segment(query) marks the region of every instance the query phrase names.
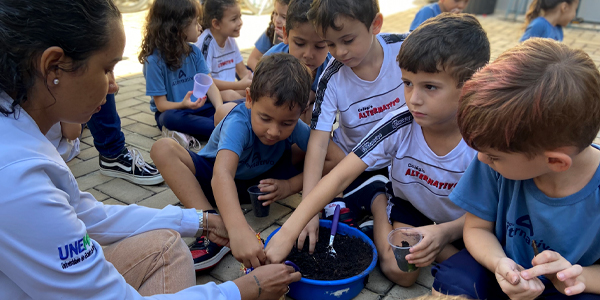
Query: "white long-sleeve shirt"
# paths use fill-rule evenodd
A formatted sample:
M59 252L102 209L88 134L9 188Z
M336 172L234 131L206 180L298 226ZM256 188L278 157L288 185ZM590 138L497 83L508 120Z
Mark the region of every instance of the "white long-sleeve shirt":
M112 264L105 259L101 246L119 241L130 236L156 229L174 229L184 236L194 236L199 226L196 210L168 206L161 210L134 205L124 206L105 205L95 200L91 194L80 191L73 175L55 148L41 132L32 118L23 110L17 107L16 115L5 116L0 113L0 299L240 299L240 293L233 281L217 285L213 283L191 287L175 294L143 297L132 287L128 285ZM0 91L0 104L7 108L12 101L4 92Z

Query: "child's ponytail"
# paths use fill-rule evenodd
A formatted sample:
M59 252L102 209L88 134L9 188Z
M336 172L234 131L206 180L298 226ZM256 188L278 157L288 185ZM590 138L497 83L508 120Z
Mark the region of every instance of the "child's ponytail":
M274 18L274 13L272 13L270 22L266 30L266 36L268 37L271 44L272 47L275 34L275 27Z
M553 9L563 2L568 2L566 3L570 4L574 1L572 0L533 0L529 7L525 17L525 21L524 28L525 28L536 18L540 16L542 11L552 10Z
M536 18L540 16L542 8L542 4L543 0L533 0L529 7L525 17L525 22L524 26L525 28Z

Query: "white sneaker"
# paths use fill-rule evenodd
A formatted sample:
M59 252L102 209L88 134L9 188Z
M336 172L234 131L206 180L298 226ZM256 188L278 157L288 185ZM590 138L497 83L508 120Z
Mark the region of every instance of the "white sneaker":
M177 131L173 131L168 129L163 125L162 134L163 137L171 138L177 142L183 147L187 150L190 150L197 153L201 149L201 145L199 141L195 138L191 136Z

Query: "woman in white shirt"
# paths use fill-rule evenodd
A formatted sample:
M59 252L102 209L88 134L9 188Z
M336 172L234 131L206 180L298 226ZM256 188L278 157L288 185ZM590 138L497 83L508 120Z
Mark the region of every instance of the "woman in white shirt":
M199 211L170 206L160 210L137 206L112 206L96 201L91 194L80 191L74 177L54 146L44 135L58 122L85 123L104 104L106 93L114 93L116 86L112 71L116 63L122 59L125 37L120 13L110 0L33 0L25 2L18 0L2 0L0 7L0 193L0 299L145 299L275 299L285 293L290 282L299 280L301 275L286 265L271 265L258 268L248 275L219 285L212 283L196 287L191 254L179 236L206 236L214 242L228 244L227 234L219 216Z

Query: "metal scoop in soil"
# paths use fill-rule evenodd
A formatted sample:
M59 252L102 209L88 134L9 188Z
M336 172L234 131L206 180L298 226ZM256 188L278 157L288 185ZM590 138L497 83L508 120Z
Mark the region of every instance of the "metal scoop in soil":
M336 234L338 225L340 210L340 206L336 205L333 218L331 230L331 233L328 247L327 247L329 255L330 255L335 258L337 254L333 246L334 239Z

